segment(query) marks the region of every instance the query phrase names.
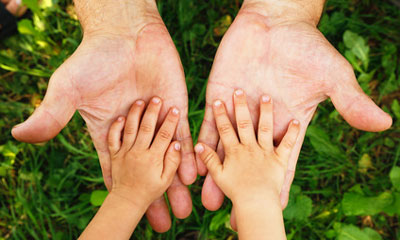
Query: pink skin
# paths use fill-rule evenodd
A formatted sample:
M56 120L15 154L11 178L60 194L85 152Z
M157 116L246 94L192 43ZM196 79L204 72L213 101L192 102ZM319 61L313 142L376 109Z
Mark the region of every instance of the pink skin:
M15 127L12 131L13 136L18 140L31 143L43 142L53 138L69 121L76 110L81 114L86 123L98 154L106 187L111 190L111 175L110 158L107 146L107 136L110 125L119 116L126 116L131 105L136 99L142 99L147 102L154 95L164 99L163 108L160 114L159 124L163 121L168 109L173 106L179 108L181 116L174 138L182 144L182 162L178 171L180 178L176 177L167 192L170 200L173 212L177 218L185 218L191 213L192 205L189 191L185 185L193 183L196 178L197 173L193 150L193 146L187 117L188 107L188 99L183 69L177 51L163 22L147 23L135 37L103 33L99 35L85 35L81 44L76 51L51 77L46 95L41 105L27 121ZM151 205L147 212L147 216L154 229L159 232L167 231L170 227L171 221L165 199L162 197Z
M367 131L380 131L390 128L392 121L391 117L380 109L361 89L358 84L351 66L346 60L324 37L314 25L304 22L286 22L271 26L269 18L249 8L242 8L238 15L223 38L216 55L207 86L205 117L201 129L198 141L207 144L214 149L218 148L218 153L223 160L223 150L221 146L213 117L211 104L218 98L225 102L230 118L234 125L234 113L231 93L236 89L241 88L247 93L248 103L254 124L257 126L259 104L258 100L261 95L268 94L274 99L274 137L276 142L280 141L291 119L297 119L302 123L298 141L289 161L285 182L281 194L281 202L283 209L287 204L289 191L294 175L298 157L307 127L319 103L330 97L335 107L348 123L354 127ZM211 177L207 175L202 192L202 201L205 207L210 210L217 210L221 205L224 199L224 195L213 181ZM200 175L206 175L208 170L198 158L198 171ZM235 228L235 220L233 216L231 223Z
M1 3L5 4L7 10L12 14L17 17L21 16L25 13L27 9L26 6L21 6L22 1L20 0L0 0Z

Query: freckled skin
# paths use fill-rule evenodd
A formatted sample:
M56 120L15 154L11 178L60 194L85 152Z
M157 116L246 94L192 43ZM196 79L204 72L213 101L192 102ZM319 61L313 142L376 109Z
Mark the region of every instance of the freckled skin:
M211 103L217 99L225 102L232 123L235 124L231 92L241 87L247 94L249 106L253 122L257 127L258 111L258 99L263 94L269 94L274 100L274 136L275 142L279 143L291 119L298 119L301 123L300 140L293 151L289 164L285 182L281 194L281 201L283 208L287 204L289 189L294 176L296 163L307 127L319 103L330 97L336 108L350 125L362 130L373 131L380 131L385 130L391 126L391 117L378 108L368 96L363 93L356 80L352 67L347 61L324 37L315 26L306 22L294 22L289 21L270 26L268 18L247 8L242 8L223 38L216 55L207 86L205 115L199 137L199 141L207 144L214 149L218 148L218 154L223 157L223 149L218 142L219 138L216 130L211 108ZM208 174L203 185L202 200L204 205L207 209L214 210L218 209L225 198ZM202 162L197 159L199 175L205 175L207 170Z

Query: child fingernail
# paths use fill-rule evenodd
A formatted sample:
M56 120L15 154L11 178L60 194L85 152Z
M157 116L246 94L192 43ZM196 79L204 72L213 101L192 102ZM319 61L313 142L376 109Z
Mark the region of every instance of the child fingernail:
M244 95L243 94L243 90L239 89L235 91L235 95L238 96Z
M140 106L144 104L144 101L140 100L139 100L135 102L137 103L136 104Z
M159 99L161 98L155 97L152 99L152 102L156 104L160 103L161 100Z
M204 146L203 148L202 144L197 144L195 147L196 154L197 153L202 153L204 150Z
M264 95L263 97L262 95L262 100L264 103L268 103L271 99L271 97L269 96Z
M179 110L177 108L173 108L172 111L172 112L174 115L178 115L179 114Z
M222 102L220 100L216 100L214 103L214 106L218 107L222 105Z
M174 147L176 151L178 151L182 148L181 147L180 143L175 143Z
M121 122L125 119L122 117L118 117L117 121L120 122Z
M299 121L295 119L294 121L293 119L293 124L298 125L300 122Z

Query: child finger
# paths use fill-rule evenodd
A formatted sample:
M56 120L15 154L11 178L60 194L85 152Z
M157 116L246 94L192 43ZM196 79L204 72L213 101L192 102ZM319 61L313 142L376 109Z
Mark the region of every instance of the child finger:
M234 96L235 115L236 119L237 126L239 138L241 143L247 145L253 144L256 142L255 131L254 133L254 128L251 117L248 107L246 96L242 89L240 89L235 91Z
M138 149L148 149L154 136L154 134L159 114L162 105L161 100L161 99L157 97L154 97L150 102L144 115L140 125L136 140L133 147L137 148Z
M268 96L265 95L261 97L260 102L260 116L258 130L258 141L260 146L265 149L272 149L273 145L273 106L272 99Z
M228 116L226 110L225 105L219 100L218 100L214 102L213 107L214 116L216 123L219 135L225 149L228 149L233 146L239 144L239 141L237 137L236 133Z
M300 128L300 124L298 120L293 120L289 125L288 129L280 144L279 145L276 150L277 155L281 158L286 164L294 147L296 143L297 138L299 134Z
M179 142L175 141L170 144L164 159L164 168L163 172L162 177L166 182L166 186L168 187L171 183L175 175L181 161L181 155L180 150L181 152L181 146Z
M218 183L217 179L218 179L219 175L222 171L222 164L216 152L206 145L201 143L198 143L195 147L195 151L206 166L212 178Z
M126 124L124 130L123 141L122 145L127 149L131 148L136 138L140 122L141 117L143 113L145 106L145 102L141 100L137 100L131 107L126 120Z
M113 122L110 128L108 135L108 146L110 153L112 156L116 154L119 150L121 146L121 137L122 133L121 133L124 127L125 118L123 117L118 117L116 121Z
M179 118L179 110L176 108L172 108L167 115L162 125L158 131L151 147L150 147L152 150L160 152L165 153L165 152L170 144L175 132Z

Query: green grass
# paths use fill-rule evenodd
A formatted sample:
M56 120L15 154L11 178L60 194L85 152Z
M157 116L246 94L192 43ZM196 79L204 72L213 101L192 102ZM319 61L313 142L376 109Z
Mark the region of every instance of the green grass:
M400 10L391 1L367 0L329 0L319 26L321 30L336 48L344 54L352 51L343 39L344 34L354 34L360 43L370 47L367 59L357 59L351 60L363 89L383 108L394 117L394 125L390 130L380 133L366 133L352 128L342 119L329 101L321 104L311 123L299 160L289 205L284 214L288 239L380 239L400 239L399 217L400 213L400 104ZM79 235L98 208L91 203L91 194L96 190L104 190L99 164L89 135L81 117L77 113L59 136L44 145L31 145L15 141L10 134L11 127L31 114L44 95L49 75L77 48L81 39L81 30L77 21L67 9L71 1L59 0L48 8L38 10L33 22L26 21L19 24L21 33L0 43L0 239L74 239ZM184 66L189 94L189 117L193 137L198 135L203 113L206 82L216 50L226 23L235 16L240 6L239 1L211 1L163 0L158 2L161 14L179 51ZM192 215L184 220L173 219L173 225L169 233L159 234L152 231L146 220L142 220L134 234L134 239L234 239L238 237L229 227L230 204L228 200L219 211L212 212L204 210L200 198L202 178L191 186L194 207Z

